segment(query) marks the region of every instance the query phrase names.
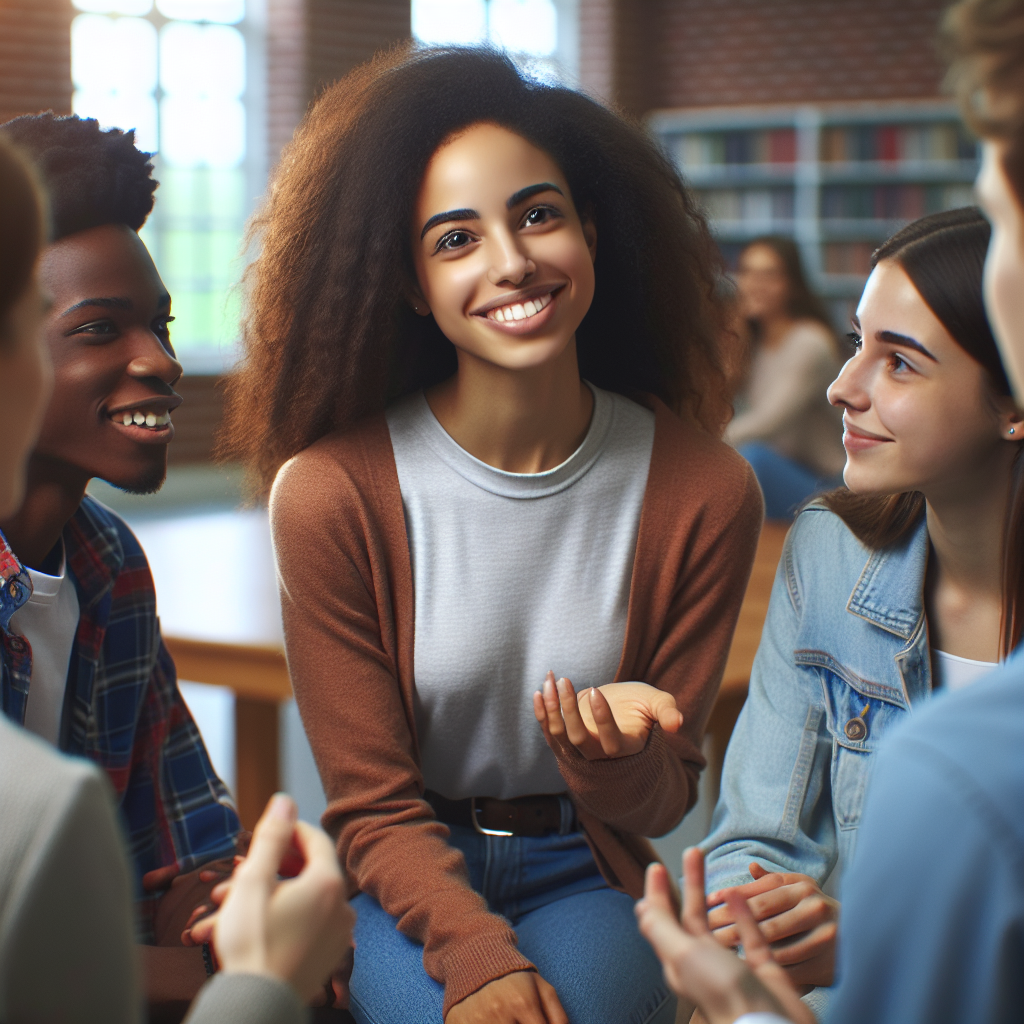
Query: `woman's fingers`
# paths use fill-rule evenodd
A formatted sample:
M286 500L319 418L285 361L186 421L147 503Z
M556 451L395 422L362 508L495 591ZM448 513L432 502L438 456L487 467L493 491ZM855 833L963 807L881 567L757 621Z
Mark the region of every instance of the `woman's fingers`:
M598 733L598 738L603 752L607 757L612 758L619 756L624 744L624 737L615 719L607 699L600 689L592 688L588 691L590 707Z
M735 891L741 894L745 899L749 899L757 895L780 887L786 884L784 876L779 873L766 873L755 881L736 886L732 886L710 893L707 898L709 907L721 906L722 915L729 915L725 905L725 892ZM728 921L731 922L731 916L727 916Z
M559 679L556 684L559 704L567 735L571 742L579 748L586 746L592 737L580 714L577 697L571 682L563 677Z
M653 861L647 868L645 874L644 903L674 915L674 908L672 902L670 885L667 870L664 865Z
M683 899L682 924L686 931L693 936L708 934L710 930L708 926L705 893L704 854L698 847L690 847L683 852Z
M744 898L736 892L730 892L727 897L727 904L736 922L736 926L747 962L753 968L774 960L769 944L759 927Z
M547 706L547 699L544 693L539 691L534 694L533 703L535 716L540 724L548 746L555 754L564 756L572 747L565 734L560 711L554 712L558 722L560 731L557 735L553 734L551 726L552 722ZM554 702L557 706L557 696Z
M547 1020L547 1024L568 1024L568 1018L553 986L538 975L535 981L542 1008Z
M291 846L297 820L297 807L293 799L286 794L278 793L271 800L256 826L247 857L236 873L237 880L244 877L247 882L257 879L268 886L276 883L278 867Z
M662 728L665 732L674 733L679 731L683 724L684 719L676 704L674 697L670 694L661 690L656 690L651 696L651 713L653 718Z

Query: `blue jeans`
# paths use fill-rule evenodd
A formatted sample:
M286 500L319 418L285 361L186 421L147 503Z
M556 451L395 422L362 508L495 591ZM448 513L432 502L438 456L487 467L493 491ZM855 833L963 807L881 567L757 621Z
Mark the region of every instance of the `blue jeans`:
M759 442L751 442L739 446L737 450L750 464L754 470L765 498L765 515L767 519L786 520L792 519L798 506L812 496L843 484L841 474L834 477L821 477L807 467L781 454L766 444Z
M637 929L631 897L607 887L581 832L536 838L484 836L467 827L452 826L450 844L464 852L472 886L485 897L492 912L505 916L515 928L521 952L535 964L542 977L554 986L571 1024L673 1024L677 1002L665 984L659 962ZM396 920L365 892L352 901L358 915L355 931L356 952L351 984L351 1012L359 1024L442 1024L443 987L424 972L422 946L396 930Z

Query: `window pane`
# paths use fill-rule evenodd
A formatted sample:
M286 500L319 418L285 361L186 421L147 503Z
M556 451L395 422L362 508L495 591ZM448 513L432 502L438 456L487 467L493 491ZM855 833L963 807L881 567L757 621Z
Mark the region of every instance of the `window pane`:
M167 18L191 21L206 21L231 24L241 21L245 13L245 0L157 0L157 10Z
M160 81L165 92L176 97L214 97L218 99L238 99L245 91L245 44L242 34L236 29L225 26L201 26L185 23L169 23L160 32Z
M111 18L93 14L84 14L76 17L72 24L72 77L76 87L83 90L145 94L153 92L156 82L156 29L146 19L130 17Z
M160 147L163 157L172 165L183 167L207 166L221 168L236 167L245 157L245 108L238 99L194 98L169 96L161 102L161 134Z
M557 13L552 0L490 0L490 38L496 44L512 52L541 57L554 54L557 43Z
M78 10L97 13L104 13L140 16L149 13L152 8L152 0L73 0L73 4Z
M412 30L415 38L426 44L477 44L487 39L487 14L485 0L412 0L411 9Z

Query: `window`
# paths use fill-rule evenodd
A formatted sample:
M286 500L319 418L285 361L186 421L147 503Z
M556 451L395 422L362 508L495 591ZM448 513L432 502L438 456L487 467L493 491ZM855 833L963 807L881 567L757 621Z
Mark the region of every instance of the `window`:
M424 44L448 44L471 45L489 42L510 52L525 69L543 78L571 84L577 78L576 32L576 0L412 0L411 8L413 36Z
M250 82L252 27L247 21L244 0L73 0L80 13L72 23L73 110L79 115L97 118L103 127L135 128L138 147L157 153L155 175L160 182L155 209L142 234L172 295L175 318L173 341L180 357L190 371L219 371L230 360L236 339L239 308L235 284L241 272L240 244L252 197L262 190L257 163L250 155L253 132Z

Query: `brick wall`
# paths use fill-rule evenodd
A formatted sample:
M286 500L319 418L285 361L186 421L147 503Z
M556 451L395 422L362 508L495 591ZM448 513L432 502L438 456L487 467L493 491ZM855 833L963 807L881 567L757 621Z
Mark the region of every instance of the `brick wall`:
M273 167L310 102L318 92L382 49L411 35L410 0L269 0L267 53L268 67L268 165Z
M943 66L934 46L938 23L948 0L580 0L581 84L590 91L637 114L656 108L852 100L908 99L940 96Z
M0 0L0 123L18 115L52 108L57 113L70 113L72 89L70 74L70 24L74 14L70 0Z

